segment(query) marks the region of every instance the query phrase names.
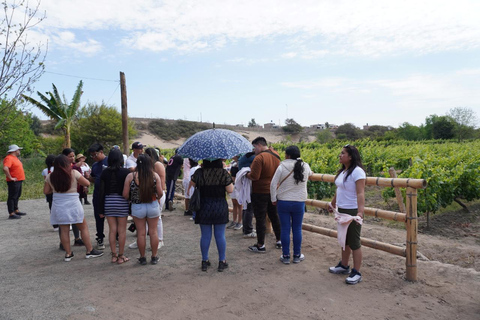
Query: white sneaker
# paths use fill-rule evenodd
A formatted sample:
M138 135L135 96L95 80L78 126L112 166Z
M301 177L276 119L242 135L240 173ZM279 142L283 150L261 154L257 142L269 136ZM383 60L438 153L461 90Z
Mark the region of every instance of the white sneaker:
M232 229L237 230L243 229L243 224L239 223L236 223L235 227Z
M304 260L305 260L305 258L304 254L300 254L299 256L295 255L293 257L293 263L299 263Z
M254 231L248 234L244 234L243 237L246 238L256 238L257 236L256 232Z
M136 240L135 242L134 242L127 246L131 249L137 249L138 247Z
M233 229L236 225L237 224L233 221L225 228L229 229Z
M160 240L158 244L157 250L158 249L159 249L164 246L164 241L162 240Z
M329 272L336 274L348 274L350 270L349 266L345 267L341 264L341 260L337 265L337 266L329 268Z
M72 225L70 225L69 230L72 231Z
M55 228L53 228L54 233L55 232L58 232L59 228L57 227Z
M349 276L345 280L347 284L349 284L353 285L358 283L362 281L362 277L360 273L354 268L352 268L352 270Z

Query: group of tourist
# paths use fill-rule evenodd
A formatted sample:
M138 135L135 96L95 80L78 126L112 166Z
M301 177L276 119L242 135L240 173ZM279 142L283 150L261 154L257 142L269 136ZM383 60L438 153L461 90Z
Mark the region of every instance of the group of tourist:
M285 160L281 161L279 154L267 145L267 141L261 136L252 141L253 152L235 157L227 171L222 159L204 159L201 165L191 159L184 161L177 153L170 159L166 169L156 149L148 148L143 152L144 146L136 141L132 146L133 153L126 159L116 145L106 156L100 143L92 145L88 151L95 162L90 169L85 166L85 157L81 154L76 157L73 149L65 149L60 156L48 156L46 162L44 191L51 210L50 222L54 227L59 226L61 246L65 251L65 261L70 261L73 256L70 245L69 234L70 225L76 229L74 245L85 245L87 258L103 256L104 242L104 220L106 216L109 227L109 240L112 263L122 264L130 260L124 253L128 215L132 215L137 234L137 241L128 247L138 248L140 255L139 264L146 265L146 237L148 232L152 252L150 264L158 264L158 250L163 244L163 226L161 220L161 211L164 204L169 210L173 210L173 197L176 179L180 176L180 169L184 164L185 215L190 215L201 230L200 248L202 257L201 269L206 272L210 266L209 248L213 233L219 256L218 272L223 272L227 267L225 229L243 230L244 238L256 238L257 242L247 249L254 253L266 253L265 236L268 219L276 239L273 247L283 250L279 260L284 264L299 263L306 258L301 249L302 239L302 225L307 197L307 182L313 173L308 164L301 159L299 148L293 145L285 149ZM358 150L353 146L347 145L342 148L339 158L340 166L335 179L337 189L328 211L335 212L336 218L350 221L337 231L345 235L345 244L342 249L340 262L328 271L337 274L349 274L345 283L355 284L361 281L360 269L362 260L360 236L364 207L364 191L366 178ZM3 167L7 180L9 194L7 203L10 219L18 219L27 214L19 211L18 206L22 183L25 178L19 157L21 148L11 145ZM81 199L87 204L86 191L90 183L94 182L93 203L96 226L97 249L93 248L84 215ZM189 199L196 188L200 193L200 207L194 213L189 208ZM227 192L234 200L234 219L228 227L229 210L226 198ZM290 232L293 239L293 255L290 251ZM351 271L348 262L353 252L353 267ZM256 231L253 227L253 215L256 221Z

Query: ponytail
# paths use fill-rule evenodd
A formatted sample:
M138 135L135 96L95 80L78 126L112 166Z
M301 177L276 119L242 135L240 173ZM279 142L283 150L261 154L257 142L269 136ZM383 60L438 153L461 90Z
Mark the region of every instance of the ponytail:
M304 181L304 170L303 161L300 157L300 151L298 147L294 145L293 145L286 148L285 152L290 158L291 159L295 160L296 159L293 172L294 176L295 184L297 184Z

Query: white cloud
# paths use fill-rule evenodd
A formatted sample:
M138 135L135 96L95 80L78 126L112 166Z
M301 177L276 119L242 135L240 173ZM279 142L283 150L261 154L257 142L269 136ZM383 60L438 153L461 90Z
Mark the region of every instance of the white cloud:
M227 0L223 1L209 0L166 0L161 2L152 0L105 0L101 1L85 0L80 2L71 0L42 0L42 9L47 10L48 19L42 23L42 28L73 31L80 30L102 31L121 30L123 40L132 47L157 51L173 50L187 52L222 48L228 44L240 41L274 41L278 39L303 46L301 51L291 50L282 56L288 58L296 56L308 59L321 57L328 54L337 55L364 55L368 56L395 55L405 53L422 54L452 50L466 50L480 47L480 21L478 17L480 2L472 0L458 0L454 2L446 0L432 0L420 1L414 0L400 1L366 0L362 1L270 0L261 1L247 0L243 1Z
M93 39L88 39L85 41L77 41L75 34L71 32L67 31L63 31L51 36L51 42L53 42L56 47L71 49L74 49L73 53L80 53L88 55L93 55L102 51L102 45L97 41Z

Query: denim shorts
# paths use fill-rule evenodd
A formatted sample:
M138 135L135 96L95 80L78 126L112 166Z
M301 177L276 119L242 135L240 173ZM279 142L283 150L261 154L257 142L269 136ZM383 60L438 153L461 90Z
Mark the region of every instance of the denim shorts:
M155 218L160 216L160 209L159 204L157 200L156 200L149 203L139 203L141 204L132 203L132 205L131 212L132 216L140 219L151 218Z

